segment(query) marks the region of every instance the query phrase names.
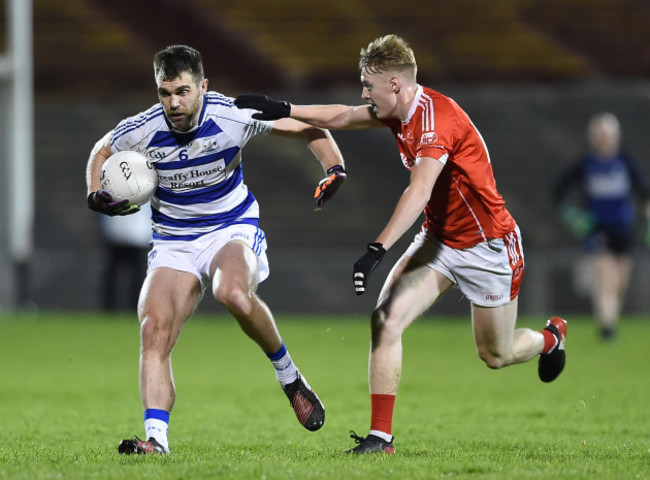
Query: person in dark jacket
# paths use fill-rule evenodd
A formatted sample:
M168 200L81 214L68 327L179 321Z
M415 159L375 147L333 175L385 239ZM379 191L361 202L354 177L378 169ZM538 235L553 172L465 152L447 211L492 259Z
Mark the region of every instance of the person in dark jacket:
M600 333L605 340L613 338L620 316L632 268L632 255L638 226L637 201L642 203L646 222L645 243L650 247L650 191L645 174L635 159L621 149L621 129L618 119L612 113L598 113L590 119L588 126L589 151L564 171L556 181L553 191L554 200L559 207L563 221L577 237L581 239L594 270L592 297L593 310L597 320Z

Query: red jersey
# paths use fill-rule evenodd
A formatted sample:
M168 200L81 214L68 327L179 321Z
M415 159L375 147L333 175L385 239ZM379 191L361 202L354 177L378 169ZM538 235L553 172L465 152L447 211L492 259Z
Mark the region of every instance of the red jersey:
M487 148L480 134L467 115L455 101L429 88L418 86L418 91L406 121L392 120L383 121L392 131L396 138L402 162L408 170L412 170L416 157L432 157L445 165L434 187L424 211L426 218L423 226L448 246L459 249L470 247L491 238L500 238L515 229L515 221L505 207L505 202L498 192Z

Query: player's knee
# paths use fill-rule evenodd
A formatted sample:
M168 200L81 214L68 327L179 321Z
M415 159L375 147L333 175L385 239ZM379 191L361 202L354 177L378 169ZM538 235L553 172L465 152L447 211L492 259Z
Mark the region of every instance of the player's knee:
M395 320L391 318L386 310L383 306L378 306L373 312L371 316L371 323L372 345L375 346L379 345L383 340L390 340L400 336L401 332Z
M489 369L499 369L511 364L508 358L500 353L487 350L483 349L484 350L479 349L479 356Z
M371 331L374 333L379 333L385 328L386 324L387 317L386 313L382 307L378 307L371 313Z
M160 350L165 351L170 350L173 346L173 336L170 323L164 318L153 314L145 314L141 320L141 340L143 351L156 350Z
M253 304L252 296L249 292L237 287L232 287L225 285L221 285L215 292L215 299L226 308L229 312L238 317L251 315Z

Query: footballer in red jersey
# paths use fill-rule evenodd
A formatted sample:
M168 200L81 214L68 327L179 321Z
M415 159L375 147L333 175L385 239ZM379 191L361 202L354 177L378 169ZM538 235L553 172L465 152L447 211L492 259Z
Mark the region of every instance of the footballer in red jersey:
M402 366L402 335L405 329L453 286L457 286L470 302L472 325L478 354L488 367L495 369L527 361L539 356L538 375L545 383L554 380L564 368L567 322L559 317L551 317L541 331L516 327L518 293L524 269L524 259L519 229L498 192L486 144L468 116L456 102L440 93L416 83L417 67L413 51L403 39L395 35L387 35L376 39L361 51L359 68L364 105L295 105L256 94L243 94L234 101L238 107L259 110L252 118L268 120L287 116L321 128L350 129L389 127L397 142L402 163L410 172L409 182L384 228L373 240L353 267L353 285L358 296L365 292L369 276L392 246L405 234L424 211L425 221L421 230L390 272L371 317L371 349L369 363L371 411L370 432L364 437L351 432L358 445L347 451L354 454L393 453L392 417Z

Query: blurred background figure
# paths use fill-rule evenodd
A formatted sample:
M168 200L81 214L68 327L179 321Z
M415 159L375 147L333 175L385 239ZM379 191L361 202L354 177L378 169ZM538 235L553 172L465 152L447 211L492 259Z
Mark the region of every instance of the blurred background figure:
M637 236L637 220L636 201L643 203L645 244L650 248L650 193L645 174L634 158L621 150L621 129L617 117L610 113L599 113L590 118L587 134L590 150L577 161L568 167L558 178L554 186L553 195L564 223L583 243L590 269L594 273L591 277L591 294L592 306L601 336L606 340L612 339L620 316L632 268L632 252Z
M131 215L110 217L106 215L97 215L105 254L100 285L100 296L102 309L107 311L132 310L136 308L141 285L145 277L147 264L147 255L151 238L151 209L148 202L136 213Z

